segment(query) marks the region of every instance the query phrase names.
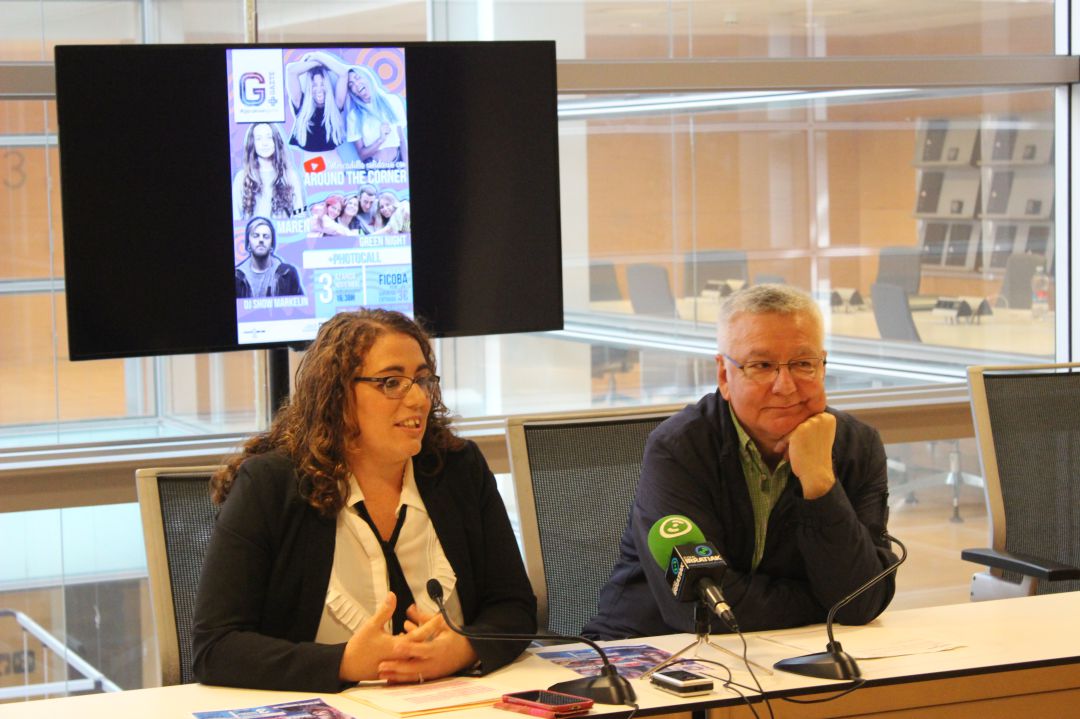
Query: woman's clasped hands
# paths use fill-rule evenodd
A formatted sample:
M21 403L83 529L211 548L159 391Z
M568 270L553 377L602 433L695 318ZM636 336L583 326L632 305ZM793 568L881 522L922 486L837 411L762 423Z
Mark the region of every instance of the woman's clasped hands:
M466 638L451 631L440 614L429 615L422 612L414 605L408 608L404 633L393 635L385 629L396 608L396 597L391 591L372 616L365 621L349 640L342 658L339 676L344 681L384 679L391 683L422 682L450 675L477 662L477 655Z

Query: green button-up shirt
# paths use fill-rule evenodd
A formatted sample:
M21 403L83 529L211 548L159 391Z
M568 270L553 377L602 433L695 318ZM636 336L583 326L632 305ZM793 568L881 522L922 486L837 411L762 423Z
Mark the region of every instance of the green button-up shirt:
M764 551L768 520L771 512L791 475L790 465L786 459L782 460L774 471L770 471L753 440L745 431L729 405L729 410L738 434L740 464L744 475L753 509L755 532L755 547L751 569L756 570Z

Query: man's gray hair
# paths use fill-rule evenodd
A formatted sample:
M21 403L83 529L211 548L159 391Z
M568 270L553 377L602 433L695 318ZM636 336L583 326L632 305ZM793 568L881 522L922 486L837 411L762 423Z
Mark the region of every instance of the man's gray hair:
M823 342L824 323L820 308L809 294L792 286L776 284L763 284L744 288L729 295L720 306L717 322L717 333L718 347L722 352L729 350L725 345L727 332L733 320L738 316L744 314L756 315L767 314L776 314L789 315L804 314L812 318L816 324Z

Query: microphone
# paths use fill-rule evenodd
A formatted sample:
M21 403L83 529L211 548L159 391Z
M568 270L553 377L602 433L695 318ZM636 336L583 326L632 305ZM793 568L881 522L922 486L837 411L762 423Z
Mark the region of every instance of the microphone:
M540 641L558 639L584 643L597 652L603 664L599 675L560 682L550 686L549 690L585 697L601 703L633 705L636 700L635 691L627 679L619 674L617 668L611 664L606 654L600 646L593 641L583 636L550 634L482 633L464 629L456 625L449 617L445 607L442 586L437 579L432 578L427 581L426 590L429 596L438 606L440 614L451 631L467 638L484 641Z
M666 577L676 601L685 602L700 601L734 630L738 629L736 620L724 596L720 586L728 566L716 547L705 539L704 533L688 518L682 515L668 515L656 521L648 534L648 547L656 563L666 571Z
M780 660L774 664L775 668L792 673L819 678L843 680L859 678L862 674L854 658L844 651L840 643L834 639L833 626L835 614L843 607L886 577L895 572L906 559L908 554L904 544L881 527L872 527L871 531L899 546L902 552L899 559L839 601L829 610L826 623L828 641L825 652L818 653Z

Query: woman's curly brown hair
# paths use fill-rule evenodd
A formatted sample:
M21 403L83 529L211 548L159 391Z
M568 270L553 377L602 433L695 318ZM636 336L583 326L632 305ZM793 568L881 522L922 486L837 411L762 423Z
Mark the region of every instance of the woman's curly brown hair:
M389 334L404 334L416 340L432 373L436 371L435 355L429 336L419 323L398 312L376 309L339 313L322 325L316 338L299 363L291 399L277 413L269 429L252 437L211 479L211 497L219 505L227 498L240 466L248 457L276 450L286 454L294 463L301 481L300 494L325 516L335 516L342 508L348 495L348 469L345 452L358 441L360 432L356 416L353 378L360 370L369 351L379 337ZM416 472L438 472L447 450L459 448L463 442L451 432L449 413L436 387L420 452L415 459Z

